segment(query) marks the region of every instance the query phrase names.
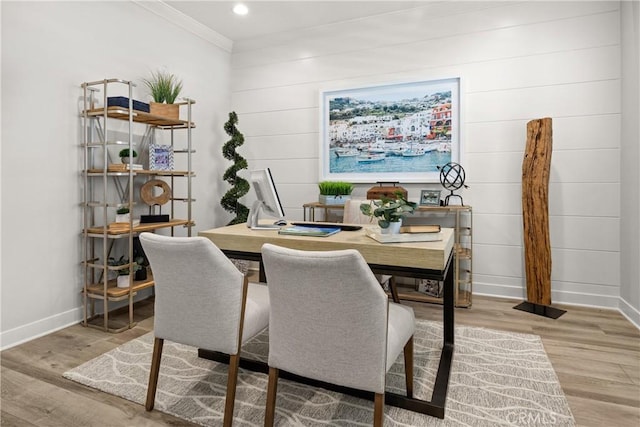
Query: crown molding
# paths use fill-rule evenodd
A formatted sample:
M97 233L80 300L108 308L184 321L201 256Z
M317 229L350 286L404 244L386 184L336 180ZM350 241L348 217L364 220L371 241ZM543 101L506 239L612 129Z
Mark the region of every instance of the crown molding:
M184 29L208 42L213 44L227 52L231 53L233 45L233 41L215 31L190 17L175 9L160 0L132 0L132 2L143 8Z

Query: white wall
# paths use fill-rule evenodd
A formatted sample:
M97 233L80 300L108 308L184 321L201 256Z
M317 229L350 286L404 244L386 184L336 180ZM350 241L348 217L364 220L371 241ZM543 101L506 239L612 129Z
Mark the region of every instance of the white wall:
M183 95L196 99L193 119L198 127L193 131L195 172L193 216L197 225L195 231L222 225L230 218L219 205L223 171L228 165L221 155L221 146L228 137L221 131L229 110L229 86L230 54L201 38L197 37L131 2L10 2L2 1L2 155L1 162L2 206L1 346L4 348L78 321L82 318L80 263L81 253L81 175L80 122L78 106L82 82L116 77L140 82L152 70L164 67L182 78L184 83ZM139 85L135 98L146 99L145 86ZM145 128L138 127L134 133L141 136Z
M640 323L640 174L638 166L640 162L640 2L623 1L621 5L622 53L622 111L621 144L622 151L621 162L621 255L621 311L638 325Z
M554 301L618 308L621 287L620 270L620 94L621 90L619 2L452 2L426 3L415 9L235 43L232 58L232 108L239 113L239 127L246 137L245 151L250 168L271 167L289 219L302 219L301 204L317 199L318 163L318 91L322 90L401 81L462 76L463 131L463 162L470 188L463 193L465 202L474 207L474 292L520 298L525 297L521 215L521 168L528 120L547 116L553 118L554 146L550 184L550 216L553 259L552 288ZM439 188L439 184L406 186L415 200L421 188ZM355 194L363 196L371 185L359 185Z

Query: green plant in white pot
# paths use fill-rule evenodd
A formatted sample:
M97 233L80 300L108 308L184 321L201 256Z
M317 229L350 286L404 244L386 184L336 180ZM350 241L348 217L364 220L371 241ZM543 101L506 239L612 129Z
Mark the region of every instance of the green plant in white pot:
M121 207L117 209L116 214L115 222L120 223L129 223L130 221L130 211L128 207Z
M142 268L140 265L134 262L129 265L129 260L123 254L118 260L110 256L108 260L108 265L114 267L122 267L116 269L118 275L116 281L117 287L122 288L128 288L130 281L130 274L135 272ZM128 268L122 266L130 265Z
M133 157L134 160L138 155L136 151L135 150L131 150L131 152L129 148L125 148L121 150L120 149L119 156L123 164L129 164L130 162L130 157ZM135 163L135 159L134 161L131 163Z
M344 205L345 201L351 198L351 194L354 188L352 183L340 181L323 181L318 184L320 194L319 199L319 203L327 205Z
M362 203L359 208L363 214L372 218L376 218L383 234L398 234L403 218L408 214L412 213L418 205L416 203L408 201L400 192L395 192L395 198L382 197L381 200L375 200L370 203Z

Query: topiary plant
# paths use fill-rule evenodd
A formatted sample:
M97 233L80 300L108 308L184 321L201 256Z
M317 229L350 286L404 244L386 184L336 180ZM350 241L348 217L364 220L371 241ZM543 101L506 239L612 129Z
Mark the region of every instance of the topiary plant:
M221 200L222 207L227 211L235 214L235 217L227 224L230 225L246 222L250 210L244 205L237 200L247 194L250 188L249 182L236 174L241 170L249 168L246 159L237 153L236 149L244 144L244 137L239 131L236 126L238 119L236 112L229 112L229 119L224 125L224 129L227 134L231 136L231 139L225 143L222 149L222 153L225 159L233 161L234 164L224 172L223 179L233 187L225 193Z

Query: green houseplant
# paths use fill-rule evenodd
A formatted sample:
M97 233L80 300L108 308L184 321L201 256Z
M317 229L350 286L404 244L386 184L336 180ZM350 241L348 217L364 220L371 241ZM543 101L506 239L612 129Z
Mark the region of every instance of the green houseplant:
M120 149L119 156L123 164L129 164L129 157L131 157L136 158L138 155L136 151L132 149L132 157L129 148L125 148L121 150Z
M361 203L360 208L362 213L372 218L376 218L381 229L385 232L393 225L399 229L402 219L408 214L412 213L418 205L416 203L408 201L400 192L395 192L395 198L382 197L381 200L375 200L370 203ZM392 232L398 232L394 230Z
M116 214L115 222L118 223L126 223L130 222L130 211L128 207L121 207L117 209Z
M353 184L342 181L320 181L318 185L320 195L319 198L319 202L326 205L343 205L347 199L349 199L354 188Z
M151 77L142 80L148 88L154 101L150 103L150 114L161 116L172 119L178 119L179 115L179 106L174 103L182 90L184 84L175 75L168 72L159 70L161 71L151 72Z
M133 261L128 268L120 268L116 269L118 275L117 278L117 287L129 287L129 275L137 271L142 268L140 265ZM108 258L108 265L114 267L119 267L129 265L129 259L123 255L118 259L111 257Z

